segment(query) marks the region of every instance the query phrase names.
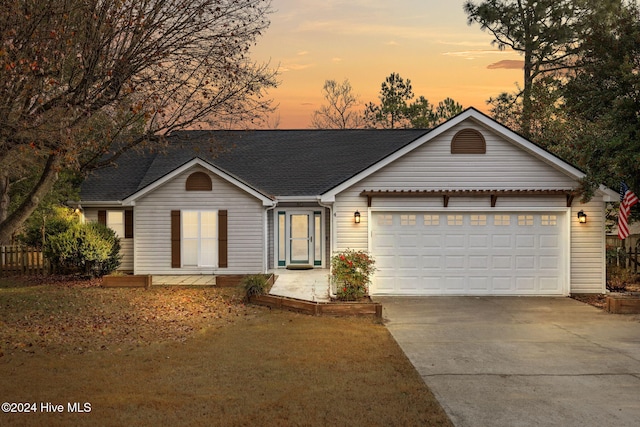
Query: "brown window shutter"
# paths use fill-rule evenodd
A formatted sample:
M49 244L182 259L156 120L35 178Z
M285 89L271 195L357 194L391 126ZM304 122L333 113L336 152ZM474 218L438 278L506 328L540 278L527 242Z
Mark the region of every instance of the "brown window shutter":
M478 131L474 129L464 129L456 133L451 142L451 154L486 154L486 142L482 134Z
M133 238L133 211L131 210L127 210L125 211L124 211L125 233L125 238Z
M220 210L218 213L218 253L219 257L218 264L219 268L228 268L228 210Z
M99 210L98 213L98 222L103 225L106 225L106 210Z
M212 182L210 176L203 172L194 172L187 178L186 183L186 191L212 191Z
M181 268L181 223L181 216L180 211L171 211L171 268Z

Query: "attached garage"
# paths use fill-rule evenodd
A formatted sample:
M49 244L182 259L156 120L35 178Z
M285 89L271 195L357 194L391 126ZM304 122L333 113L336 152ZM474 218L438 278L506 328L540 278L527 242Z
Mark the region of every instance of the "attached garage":
M371 212L371 251L377 262L377 272L371 290L372 294L417 295L561 295L567 293L568 258L567 237L568 224L565 211L520 212L498 211L461 212L449 211L399 212L375 211Z
M605 292L605 203L618 200L617 193L603 186L599 187L589 201L581 199L581 182L586 174L547 151L471 108L350 178L323 195L320 201L332 206L332 251L355 249L369 251L377 263L370 289L372 295L497 295L548 296ZM579 221L578 214L588 216L588 221Z

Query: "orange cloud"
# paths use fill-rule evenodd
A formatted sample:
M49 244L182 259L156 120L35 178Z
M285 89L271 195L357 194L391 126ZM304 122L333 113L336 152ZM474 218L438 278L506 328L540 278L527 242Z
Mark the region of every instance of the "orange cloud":
M520 60L502 60L495 63L489 64L486 69L523 69L524 63L524 61Z

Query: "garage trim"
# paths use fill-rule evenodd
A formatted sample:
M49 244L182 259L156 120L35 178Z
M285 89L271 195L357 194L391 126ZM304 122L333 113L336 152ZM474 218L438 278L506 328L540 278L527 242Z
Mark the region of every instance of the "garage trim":
M571 208L575 195L575 190L555 190L527 189L525 190L399 190L363 190L359 195L367 197L367 206L371 208L373 197L443 197L443 203L444 207L448 207L449 198L458 196L465 197L490 197L491 207L495 207L498 197L515 197L564 196L566 199L566 207Z

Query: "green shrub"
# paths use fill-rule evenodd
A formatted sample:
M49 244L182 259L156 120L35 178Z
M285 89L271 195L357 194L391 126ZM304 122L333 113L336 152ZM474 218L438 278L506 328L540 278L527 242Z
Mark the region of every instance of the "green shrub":
M30 218L23 232L19 237L22 242L31 247L38 248L43 248L44 244L52 237L64 233L75 224L79 223L78 217L70 208L59 206L51 209L48 215L39 216L37 220L34 217Z
M336 292L338 300L356 300L368 295L368 285L370 284L371 276L375 270L374 266L375 262L373 258L365 251L346 250L333 256L331 260L331 269L332 280L336 287Z
M81 273L88 276L102 276L115 270L120 264L121 257L119 253L120 249L120 242L114 231L104 225L94 222L84 224L76 223L71 225L66 231L50 237L45 243L44 252L55 268L64 273Z
M263 295L267 293L268 284L266 276L261 274L254 275L248 275L244 277L242 282L246 295L247 300L252 296L257 295Z

